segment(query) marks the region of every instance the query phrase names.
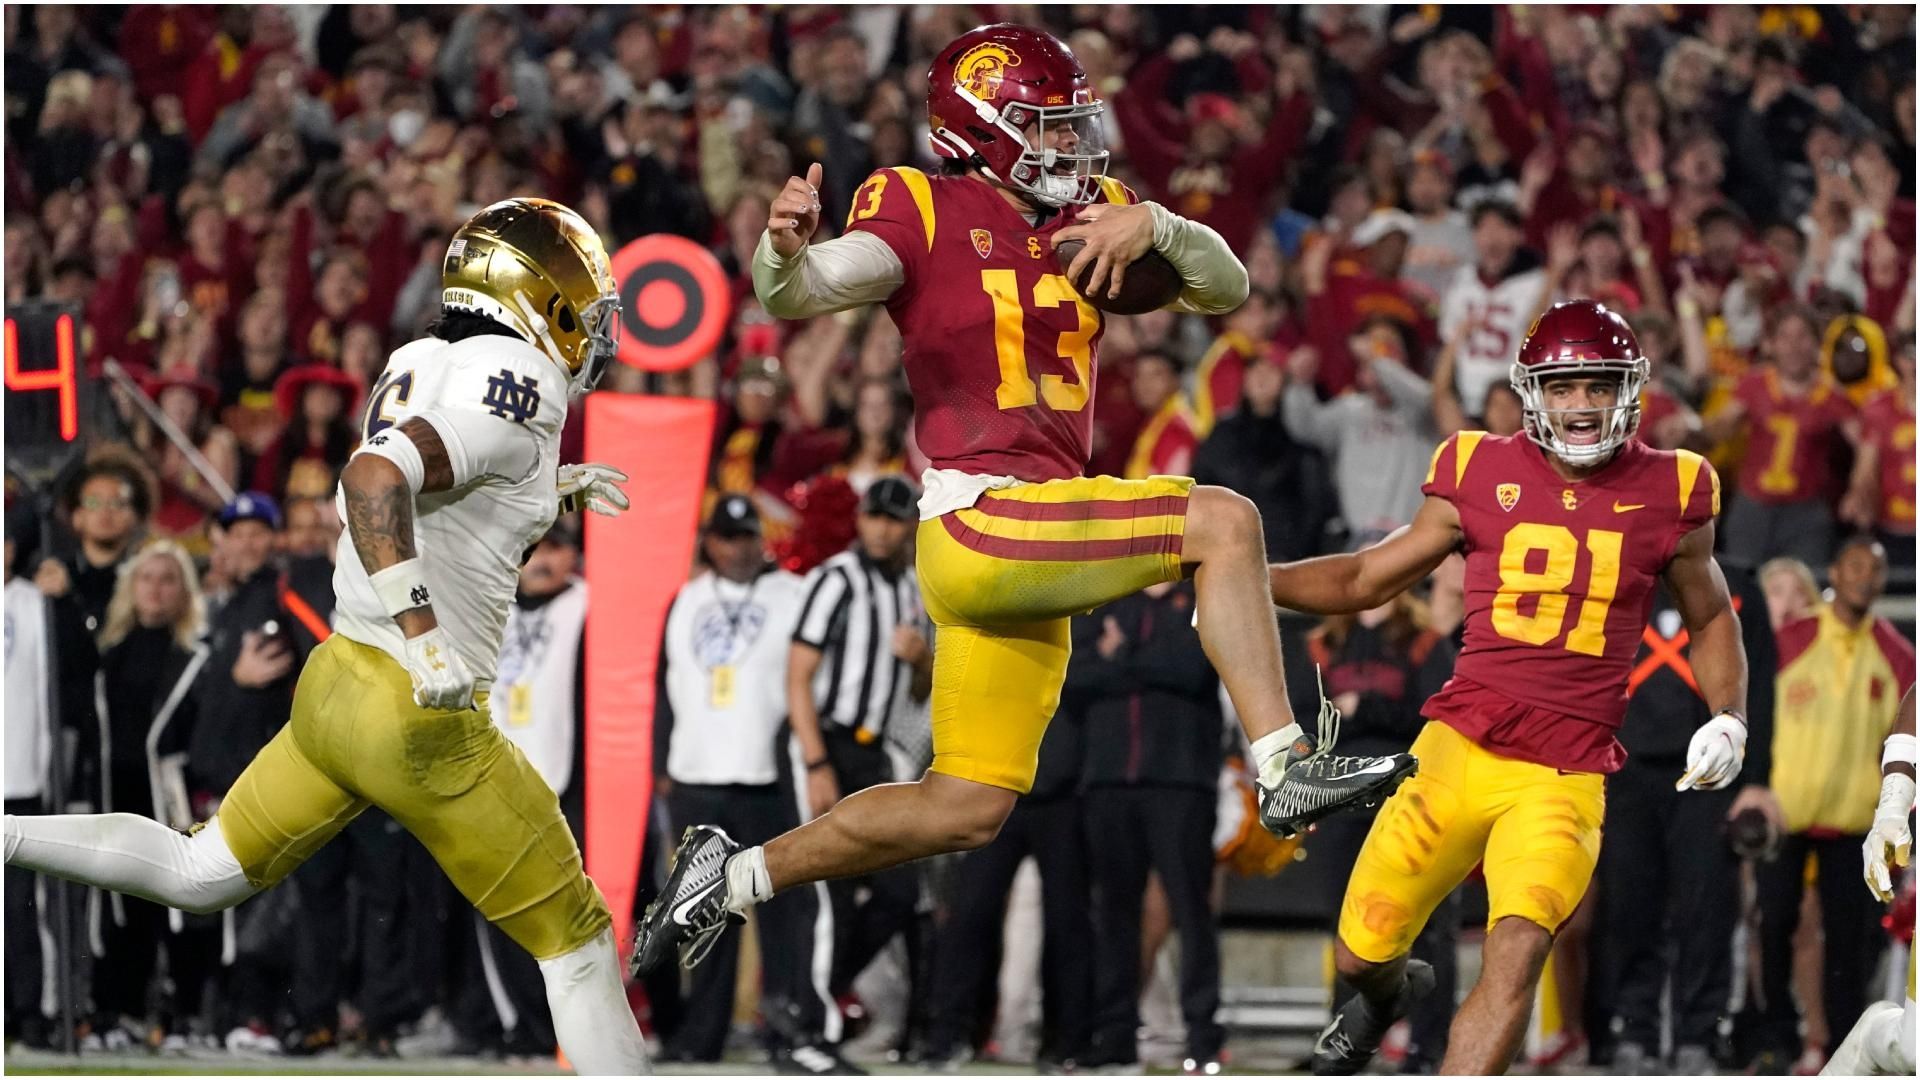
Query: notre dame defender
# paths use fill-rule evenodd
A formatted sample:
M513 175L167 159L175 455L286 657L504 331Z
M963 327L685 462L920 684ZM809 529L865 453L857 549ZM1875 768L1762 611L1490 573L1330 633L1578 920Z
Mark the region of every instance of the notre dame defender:
M337 632L312 653L300 676L290 721L243 772L213 818L186 834L129 814L5 818L5 859L11 864L201 913L222 910L275 885L370 805L381 807L422 841L465 897L541 962L560 1046L581 1073L645 1072L644 1044L623 992L606 904L588 877L552 790L488 719L486 701L522 553L546 532L565 499L611 515L628 506L618 470L596 465L559 467L558 443L570 397L590 388L614 353L619 305L605 250L582 218L555 202L516 198L485 208L457 232L444 258L443 315L430 336L396 350L369 399L362 444L342 472L337 499L345 523L336 567Z

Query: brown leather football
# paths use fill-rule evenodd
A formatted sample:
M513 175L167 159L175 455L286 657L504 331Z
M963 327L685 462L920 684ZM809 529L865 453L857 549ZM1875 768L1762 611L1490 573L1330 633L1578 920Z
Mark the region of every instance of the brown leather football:
M1160 252L1151 249L1126 267L1119 296L1109 297L1104 283L1099 295L1089 295L1084 286L1095 264L1091 259L1081 271L1080 279L1072 282L1076 290L1093 307L1112 314L1138 315L1165 307L1177 299L1183 286L1179 273ZM1064 274L1086 242L1070 238L1054 248L1056 262Z

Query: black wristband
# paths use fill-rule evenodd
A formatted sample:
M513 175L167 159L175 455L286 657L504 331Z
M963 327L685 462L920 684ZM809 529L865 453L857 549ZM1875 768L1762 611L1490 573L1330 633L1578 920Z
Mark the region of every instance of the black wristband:
M824 758L814 761L805 763L805 769L808 773L821 769L829 767L831 763L829 759Z

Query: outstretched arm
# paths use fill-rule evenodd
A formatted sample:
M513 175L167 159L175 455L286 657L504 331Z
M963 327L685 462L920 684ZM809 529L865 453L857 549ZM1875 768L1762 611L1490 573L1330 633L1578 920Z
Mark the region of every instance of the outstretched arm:
M1426 577L1462 542L1462 533L1457 509L1445 499L1428 496L1410 525L1401 527L1380 542L1358 552L1333 555L1268 567L1273 601L1283 607L1314 614L1357 612L1379 606Z
M1915 800L1915 779L1916 737L1914 692L1911 685L1903 698L1894 730L1886 739L1883 754L1883 778L1874 820L1864 846L1864 873L1868 887L1883 903L1893 900L1892 867L1904 866L1911 860L1912 838L1908 822Z

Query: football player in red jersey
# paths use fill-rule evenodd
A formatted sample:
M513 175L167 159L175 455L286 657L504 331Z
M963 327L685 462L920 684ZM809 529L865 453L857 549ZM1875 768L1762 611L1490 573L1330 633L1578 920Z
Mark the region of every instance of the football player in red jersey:
M1388 1026L1434 983L1430 968L1406 956L1431 911L1478 864L1484 863L1490 908L1481 979L1455 1018L1442 1073L1504 1072L1521 1044L1538 976L1558 930L1586 892L1599 851L1605 780L1625 759L1614 733L1624 717L1627 681L1657 579L1663 577L1692 637L1690 660L1702 695L1716 715L1693 736L1681 788L1719 789L1733 781L1745 756L1746 662L1737 618L1712 551L1720 485L1710 465L1691 451L1657 451L1633 439L1648 365L1626 321L1595 301L1557 303L1534 322L1509 375L1525 406L1525 437L1461 431L1437 449L1423 489L1427 497L1411 524L1361 552L1271 566L1272 595L1280 605L1315 613L1357 612L1376 606L1424 578L1455 550L1466 555L1466 638L1452 678L1424 707L1428 722L1413 747L1421 771L1381 808L1352 872L1340 915L1337 968L1358 990L1315 1044L1315 1073L1355 1073L1367 1063Z
M1069 284L1090 263L1089 291L1117 292L1128 264L1154 249L1180 272L1179 310L1215 314L1235 309L1249 293L1246 270L1213 230L1144 202L1106 175L1098 102L1074 56L1049 33L1005 23L971 30L942 49L929 72L928 116L933 148L947 163L937 177L906 167L879 169L856 190L845 236L815 245L820 165L776 197L752 267L757 295L769 313L794 319L883 302L904 337L903 363L915 400L916 443L929 458L916 543L918 578L936 633L931 713L935 761L918 782L867 788L764 847L742 850L717 829L696 826L684 835L665 889L640 926L634 963L646 971L679 946L683 964L696 963L731 915L792 885L871 872L910 860L989 843L1033 778L1041 736L1058 703L1069 651L1069 617L1154 584L1196 575L1200 637L1244 720L1261 778L1263 824L1288 834L1337 809L1379 801L1414 768L1411 757L1332 757L1331 721L1322 740L1305 738L1287 706L1276 623L1266 593L1264 544L1258 512L1244 497L1181 477L1085 477L1101 314ZM796 728L811 786L831 783L820 733ZM1087 243L1064 275L1052 248L1068 238Z

